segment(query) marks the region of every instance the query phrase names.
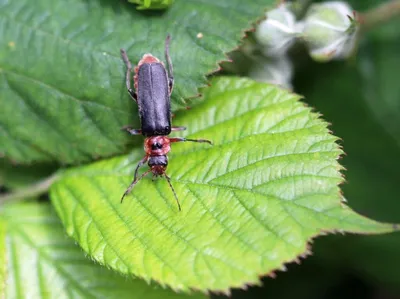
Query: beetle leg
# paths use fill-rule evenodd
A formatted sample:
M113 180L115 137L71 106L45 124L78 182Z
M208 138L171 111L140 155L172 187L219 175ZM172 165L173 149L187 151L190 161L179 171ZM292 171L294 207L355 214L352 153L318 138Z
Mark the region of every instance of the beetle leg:
M133 188L137 183L139 181L144 177L152 171L150 170L147 171L140 176L137 180L132 181L132 182L125 192L124 193L121 199L121 203L122 203L124 198L125 198L125 196L129 194Z
M166 174L164 174L164 176L166 179L170 187L173 192L175 198L179 209L179 211L181 211L181 207L177 196L175 191L170 181L170 177Z
M140 167L144 165L148 160L148 159L149 158L147 154L142 160L140 160L135 170L134 178L134 182L137 178L138 172Z
M174 78L169 78L169 89L171 95L173 89L174 83Z
M132 129L132 128L128 126L125 126L121 128L121 130L125 130L131 134L132 135L140 135L142 134L142 130L138 129Z
M169 91L171 95L173 88L174 84L173 67L171 59L169 52L170 40L171 39L169 33L166 38L165 45L165 57L167 62L168 68L169 86Z
M128 92L134 101L137 102L137 95L135 91L131 88L131 76L132 66L130 61L125 50L124 49L120 49L121 55L124 62L127 68L126 77L126 85Z
M137 93L131 89L129 89L128 92L133 100L137 103Z
M138 181L139 181L150 172L151 172L151 169L147 171L138 178L137 177L139 168L145 163L147 162L148 158L147 154L138 164L135 170L134 178L132 182L124 193L121 199L121 203L122 203L125 196L129 194Z
M188 142L186 141L195 142L204 143L208 143L212 145L212 142L210 140L202 139L191 139L180 137L172 137L174 138L169 138L169 139L171 143L176 142Z
M186 127L182 126L176 126L178 127L173 127L172 126L171 131L182 131L186 130Z

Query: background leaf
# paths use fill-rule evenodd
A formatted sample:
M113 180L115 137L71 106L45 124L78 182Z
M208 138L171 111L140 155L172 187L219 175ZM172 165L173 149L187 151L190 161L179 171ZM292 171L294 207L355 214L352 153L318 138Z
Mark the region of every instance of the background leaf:
M143 281L137 279L133 280L128 279L95 264L84 256L83 252L68 238L64 234L62 226L49 204L29 203L29 204L7 205L1 213L7 224L7 262L3 264L8 266L6 298L145 298L191 298L205 298L199 295L188 296L176 294L169 290L164 290L157 286L150 286Z
M93 1L69 0L55 2L51 0L21 1L0 0L0 63L0 153L17 162L46 161L56 161L64 163L77 163L122 152L129 137L119 129L137 119L134 103L129 97L124 86L125 67L120 57L119 48L126 48L133 63L137 63L144 53L151 53L163 59L164 40L168 32L172 35L171 54L174 65L176 84L172 99L174 109L186 106L184 99L196 95L199 87L205 83L205 75L217 69L217 63L225 58L224 53L235 47L243 34L273 1L269 0L255 0L248 3L240 0L177 0L168 11L150 12L138 12L134 5L120 1L97 0ZM196 38L199 31L203 34L203 38Z
M373 115L377 121L397 143L400 149L400 87L398 78L396 77L400 66L400 61L397 56L400 52L400 33L388 39L382 29L382 36L373 37L372 34L365 42L361 50L358 61L358 68L361 74L363 93L363 98L369 110ZM400 21L392 22L391 27L398 29L400 25Z
M231 295L227 296L223 295L214 295L211 299L225 299L229 298L236 299L258 299L262 298L297 299L306 299L339 298L345 298L346 292L349 293L348 290L338 288L337 283L345 275L333 267L330 267L325 264L319 264L316 256L312 255L305 260L301 260L300 264L295 263L287 265L287 271L283 272L278 272L276 276L270 277L262 277L262 287L254 286L250 286L245 289L237 289L233 290ZM336 290L335 295L329 297L330 292L327 291L332 290ZM364 297L355 297L358 298L366 298Z
M66 171L64 177L51 188L51 198L69 234L73 236L89 255L104 264L123 273L132 273L146 279L154 279L175 289L226 290L230 287L238 287L258 283L260 275L267 274L299 256L307 253L307 241L322 232L335 230L371 233L390 231L392 226L377 223L357 215L341 203L338 185L342 180L336 160L341 152L336 143L336 137L329 134L325 123L300 102L297 96L279 88L243 79L220 78L212 81L212 87L205 90L205 101L187 113L178 113L174 124L188 126L187 136L212 139L215 145L185 144L173 146L168 172L182 204L182 212L178 212L172 193L165 181L151 182L150 178L142 180L121 206L120 197L130 183L137 161L144 155L142 150L136 149L129 155Z
M347 183L343 185L344 195L351 200L352 206L362 214L381 221L400 222L398 192L398 179L400 175L400 145L398 136L400 113L399 105L400 93L399 85L396 79L399 65L397 58L400 48L398 27L400 22L394 21L370 33L361 45L359 55L355 61L343 63L334 63L327 65L307 64L297 76L296 86L299 92L305 95L308 103L318 109L332 124L332 130L343 139L343 147L346 154L343 159L343 164L346 168ZM379 282L399 290L400 280L400 262L398 258L400 247L400 234L368 237L360 236L347 236L343 238L330 238L322 241L317 254L324 257L330 262L341 263L344 268L357 270L358 274L366 277L375 283Z
M20 165L11 163L5 159L0 159L0 186L3 186L9 189L13 189L32 184L50 175L58 169L57 165L48 163L31 165Z

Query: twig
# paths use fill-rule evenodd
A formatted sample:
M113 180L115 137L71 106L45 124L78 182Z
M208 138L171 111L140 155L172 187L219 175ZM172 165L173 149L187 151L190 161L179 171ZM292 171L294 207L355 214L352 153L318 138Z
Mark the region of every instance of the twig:
M45 193L48 191L53 182L57 179L58 175L59 174L55 173L47 178L29 186L24 188L17 189L13 192L8 193L0 195L0 205L6 203L4 202L12 201L16 201L31 197L35 197Z
M380 24L386 22L396 16L400 16L400 0L393 0L384 3L378 6L373 8L366 12L360 13L359 18L361 25L363 30L368 30L375 27Z

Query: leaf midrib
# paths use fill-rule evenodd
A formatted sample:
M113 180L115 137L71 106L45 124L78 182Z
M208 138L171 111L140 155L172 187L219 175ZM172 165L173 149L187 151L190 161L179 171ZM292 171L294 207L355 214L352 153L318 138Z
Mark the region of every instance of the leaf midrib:
M125 177L129 174L120 174L121 169L126 168L132 169L133 160L129 165L122 165L115 169L108 171L101 170L95 169L94 170L90 169L80 173L72 172L73 173L67 171L66 177L78 177L83 175L89 177L102 175L106 176ZM242 142L246 139L251 138L254 136L265 135L271 135L271 133L261 133L259 134L249 135L239 139L233 140L217 146L222 147L229 146L233 143ZM178 157L190 153L196 153L211 150L207 148L198 148L200 149L185 152L181 152L174 154L169 155L172 157ZM338 156L343 152L339 148L335 148L330 151L324 151L324 153L332 153L336 152ZM270 159L276 157L280 157L292 154L284 154L282 155L277 155L268 157L265 159ZM318 151L314 152L310 151L311 152L296 153L299 154L310 154L319 153ZM285 131L277 133L273 133L273 135L282 134L289 132L293 132L294 130L290 131ZM140 152L139 146L134 149L135 152ZM259 162L265 160L263 159L259 160L253 163ZM303 128L298 130L310 129L308 128ZM327 138L326 141L330 141ZM323 142L321 140L317 142Z
M67 176L75 177L84 175L88 177L102 175L116 176L126 176L129 174L120 174L121 170L125 168L131 169L134 163L133 161L128 164L121 165L115 169L108 171L101 170L100 172L96 169L94 170L90 169L80 173L72 172L72 174L67 172ZM290 132L305 130L315 127L320 127L320 123L311 127L306 128L302 128L297 130L284 131L275 133L263 133L245 136L241 138L224 143L216 146L220 147L231 146L232 143L245 142L246 139L253 138L253 136L272 135L284 134ZM209 151L209 148L198 148L198 149L181 152L175 154L171 153L170 157L178 157L190 153L196 153L200 152ZM270 156L256 161L252 163L260 162L267 159L271 159L275 157L280 157L288 155L297 154L311 154L318 153L318 151L307 151L305 152L297 153L293 153L278 155ZM342 152L338 147L329 151L325 151L322 153L332 153L336 152L338 157ZM325 141L329 141L329 138L321 140L320 139L317 143ZM139 152L140 150L137 146L134 152ZM314 144L310 146L310 148L315 145ZM235 171L240 169L240 168L233 170Z

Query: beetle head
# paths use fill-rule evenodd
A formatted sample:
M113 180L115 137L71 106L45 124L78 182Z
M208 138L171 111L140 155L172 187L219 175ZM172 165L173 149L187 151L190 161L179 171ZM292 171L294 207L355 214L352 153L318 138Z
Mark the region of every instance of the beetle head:
M153 175L158 176L165 174L165 171L168 165L168 159L166 155L162 155L158 156L151 156L149 159L148 164L152 171Z

